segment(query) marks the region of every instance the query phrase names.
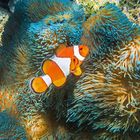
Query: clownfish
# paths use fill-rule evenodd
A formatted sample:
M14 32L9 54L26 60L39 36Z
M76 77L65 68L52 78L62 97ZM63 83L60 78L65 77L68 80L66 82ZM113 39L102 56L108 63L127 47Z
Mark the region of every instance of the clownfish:
M31 90L36 93L38 93L40 94L45 92L51 84L53 84L57 87L59 87L63 86L66 81L67 76L71 73L72 73L77 76L80 76L82 73L80 66L85 58L89 53L89 48L85 45L81 45L77 46L67 47L63 45L61 45L56 51L54 56L49 59L47 59L44 61L43 62L41 68L44 74L43 76L36 77L31 80L30 83Z

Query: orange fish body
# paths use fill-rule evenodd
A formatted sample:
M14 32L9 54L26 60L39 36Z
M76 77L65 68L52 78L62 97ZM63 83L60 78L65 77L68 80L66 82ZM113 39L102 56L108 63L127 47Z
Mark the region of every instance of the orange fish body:
M81 46L76 46L68 47L62 46L57 49L55 55L51 58L44 61L41 68L42 68L42 70L45 75L38 77L33 78L31 81L30 86L32 90L36 93L44 93L52 83L57 87L61 87L66 81L67 76L71 73L72 73L77 76L81 75L82 72L80 66L87 55L88 55L89 51L88 47L83 45L79 45Z

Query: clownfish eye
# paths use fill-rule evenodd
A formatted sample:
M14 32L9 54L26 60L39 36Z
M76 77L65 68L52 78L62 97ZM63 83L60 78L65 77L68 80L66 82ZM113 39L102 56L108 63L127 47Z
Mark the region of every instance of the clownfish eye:
M89 52L89 48L85 45L80 45L79 47L79 51L80 55L83 55L81 56L86 57L87 56Z

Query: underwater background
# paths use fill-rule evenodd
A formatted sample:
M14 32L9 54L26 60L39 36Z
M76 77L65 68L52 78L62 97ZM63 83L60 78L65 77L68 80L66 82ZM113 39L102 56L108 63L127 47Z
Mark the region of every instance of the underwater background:
M10 1L0 1L0 91L0 140L89 140L140 140L140 0L134 0L129 1L125 0L50 0L10 0ZM66 84L62 87L58 89L52 85L46 93L39 95L32 93L29 87L29 82L32 77L40 75L41 71L40 67L43 60L52 56L55 50L61 44L66 44L70 46L74 44L84 44L89 46L90 50L90 55L84 62L82 66L83 73L79 78L69 75Z

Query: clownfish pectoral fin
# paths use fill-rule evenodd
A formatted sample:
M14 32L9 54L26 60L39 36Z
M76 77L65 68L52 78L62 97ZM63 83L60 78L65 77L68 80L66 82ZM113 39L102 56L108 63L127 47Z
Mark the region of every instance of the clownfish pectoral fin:
M82 71L80 67L77 67L72 73L77 76L80 76L82 73Z
M71 60L70 69L70 71L74 71L78 65L79 63L78 59L74 56Z
M66 81L66 77L63 77L58 79L54 81L53 80L53 84L57 87L59 87L63 86Z
M30 86L32 91L39 94L43 93L47 90L48 86L47 85L41 77L37 77L33 79L30 81Z

